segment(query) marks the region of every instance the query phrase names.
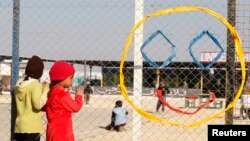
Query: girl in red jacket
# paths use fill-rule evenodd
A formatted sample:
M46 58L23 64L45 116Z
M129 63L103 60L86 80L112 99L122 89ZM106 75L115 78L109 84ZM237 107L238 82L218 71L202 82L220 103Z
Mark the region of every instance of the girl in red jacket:
M47 120L48 121L46 135L46 140L49 141L75 141L74 137L72 121L72 113L79 112L82 107L83 103L82 99L83 93L83 88L77 86L75 98L73 99L68 91L64 90L70 87L73 83L73 79L75 71L75 70L72 65L64 61L58 61L54 63L54 64L51 68L49 73L51 82L51 89L49 95L48 100L44 108L46 112Z

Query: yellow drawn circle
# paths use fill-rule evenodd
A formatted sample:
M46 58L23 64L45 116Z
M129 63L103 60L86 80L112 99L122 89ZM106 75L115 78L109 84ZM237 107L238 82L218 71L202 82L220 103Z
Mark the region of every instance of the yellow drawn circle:
M202 124L210 120L219 116L226 111L232 108L234 104L239 98L243 89L245 81L246 73L245 67L244 56L241 44L240 38L237 32L234 28L224 17L217 13L209 9L204 7L194 6L184 6L182 7L175 7L173 8L160 10L152 13L145 16L138 22L135 25L130 31L124 49L121 59L120 64L120 89L123 96L129 103L132 107L135 110L143 117L150 120L157 122L188 128L191 128ZM241 84L234 99L231 103L229 103L227 107L214 114L207 117L194 122L190 124L187 124L175 122L163 119L160 118L151 114L136 106L128 95L124 82L123 68L127 53L132 41L133 35L134 32L144 23L150 18L156 16L164 15L166 14L184 12L189 12L192 11L202 11L207 13L215 17L225 25L229 30L230 31L235 44L236 49L236 53L239 59L240 65L241 65L242 79Z

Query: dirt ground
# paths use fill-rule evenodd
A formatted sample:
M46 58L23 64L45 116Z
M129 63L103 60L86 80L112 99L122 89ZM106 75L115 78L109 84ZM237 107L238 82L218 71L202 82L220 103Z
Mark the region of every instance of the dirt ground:
M88 105L84 105L80 112L73 114L73 122L74 130L76 141L131 141L135 140L142 141L194 141L207 141L207 126L210 124L225 124L225 118L223 114L216 118L210 120L206 122L192 128L186 128L170 124L165 124L149 120L139 116L137 112L135 112L125 99L120 95L91 95L90 104ZM143 96L141 105L143 110L155 116L163 119L168 121L175 122L183 124L190 124L197 121L207 117L221 110L216 108L207 107L192 115L188 115L177 113L167 108L164 112L156 112L155 109L157 98L153 96ZM126 126L126 131L124 132L107 131L103 127L110 123L111 113L113 107L116 100L121 100L124 102L123 107L127 108L129 112L128 119L128 123ZM7 96L0 96L0 102L2 102L0 105L0 128L1 130L0 135L1 141L8 141L10 137L10 98ZM196 108L185 108L185 100L182 98L168 98L167 100L171 105L179 108L182 110L194 111L197 107L198 103L196 103ZM234 124L250 124L250 119L242 120L237 119L239 112L237 108L240 105L236 105L234 109L235 113ZM45 141L45 131L42 135L41 141ZM44 114L44 127L46 127L46 119ZM133 117L136 117L137 121L133 122Z

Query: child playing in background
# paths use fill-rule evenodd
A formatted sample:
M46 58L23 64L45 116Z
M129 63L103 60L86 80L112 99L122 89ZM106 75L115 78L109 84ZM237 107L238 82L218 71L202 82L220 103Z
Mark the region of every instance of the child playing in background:
M85 89L84 90L84 101L87 106L89 103L90 98L90 94L93 94L93 90L92 90L89 82L87 82L87 85Z
M157 89L162 91L162 95L164 98L165 100L166 98L166 94L170 92L168 87L167 87L163 81L161 81L160 84ZM159 98L158 99L156 107L156 112L158 112L160 108L161 106L162 108L162 112L164 112L165 108L164 104L163 104Z
M83 93L83 88L79 86L76 89L76 94L74 99L72 98L70 94L66 89L70 87L73 83L73 79L75 71L75 70L72 65L64 61L58 61L54 63L49 72L51 84L51 90L49 94L48 100L44 108L46 112L47 119L48 123L47 125L46 140L49 141L75 141L74 137L72 121L72 113L79 112L82 107L83 103L82 99Z
M240 100L241 104L240 111L240 119L242 119L249 118L250 120L250 94L248 93L243 93L245 94L241 95L241 99ZM246 114L244 117L244 112Z
M17 141L40 141L40 133L44 130L42 126L42 116L40 111L46 102L47 98L47 94L49 90L49 84L47 83L43 83L43 86L39 81L39 80L43 73L44 65L44 64L40 57L36 56L32 56L29 60L26 66L25 71L25 76L17 81L16 85L14 89L15 98L17 110L17 115L15 123L14 139Z
M127 122L127 118L128 112L125 108L122 107L122 101L118 100L117 102L116 100L115 106L112 111L111 122L112 123L107 126L106 127L107 130L111 130L111 131L115 130L119 132L124 131L125 131L125 126Z

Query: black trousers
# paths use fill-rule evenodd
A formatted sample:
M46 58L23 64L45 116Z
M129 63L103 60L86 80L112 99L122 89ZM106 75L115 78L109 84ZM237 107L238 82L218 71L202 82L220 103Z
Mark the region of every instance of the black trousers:
M158 99L156 109L157 112L160 108L160 106L163 112L165 109L165 108L164 104L160 101L162 100ZM166 99L165 96L164 99Z
M40 133L14 133L14 137L15 141L40 141Z
M85 104L89 104L90 96L90 94L84 94L84 102Z
M119 131L121 126L125 126L126 124L125 122L124 124L116 125L117 126L110 124L107 126L106 125L106 130L111 130L112 129L116 131Z

